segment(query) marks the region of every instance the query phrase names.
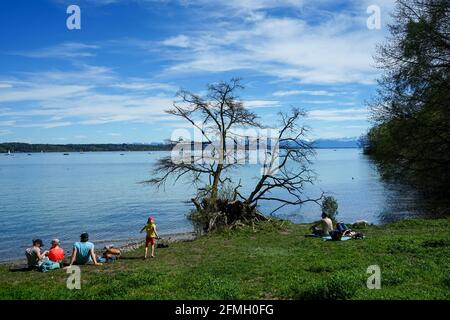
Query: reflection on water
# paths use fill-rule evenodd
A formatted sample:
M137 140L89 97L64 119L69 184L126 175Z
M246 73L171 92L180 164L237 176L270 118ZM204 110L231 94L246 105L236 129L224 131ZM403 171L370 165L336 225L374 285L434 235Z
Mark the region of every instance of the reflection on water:
M138 182L149 178L153 163L167 152L127 152L122 155L118 152L102 152L64 155L60 153L18 154L11 156L0 155L0 254L0 260L21 257L24 249L34 237L42 237L47 244L54 237L60 238L65 248L69 249L71 244L83 230L89 232L94 240L139 238L139 231L149 214L156 216L160 233L186 232L193 229L184 216L192 207L187 201L196 193L191 185L183 184L167 185L165 190L157 190L153 187L143 185ZM314 166L318 179L316 185L305 188L305 194L315 198L324 190L337 198L339 205L338 219L348 222L364 219L372 223L383 223L418 214L414 193L402 191L399 186L389 185L381 181L374 164L356 149L340 149L336 150L318 150ZM320 216L320 208L316 205L309 203L301 207L286 207L277 212L278 216L297 222L312 222ZM232 174L236 181L240 179L243 185L242 193L250 191L261 169L256 164L236 169ZM259 209L265 213L271 212L278 204L262 202Z
M385 193L386 201L384 210L381 211L379 215L379 223L391 223L406 218L411 217L434 218L442 216L442 211L438 209L438 205L437 204L426 199L416 190L404 184L382 181L385 189L386 189Z

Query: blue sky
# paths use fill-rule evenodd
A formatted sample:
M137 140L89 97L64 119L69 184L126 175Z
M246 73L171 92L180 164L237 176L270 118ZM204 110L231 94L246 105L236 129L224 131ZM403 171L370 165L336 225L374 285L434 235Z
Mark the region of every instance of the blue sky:
M376 47L387 35L386 25L393 7L393 0L166 0L50 0L44 1L6 0L0 3L0 141L18 141L36 143L95 143L148 142L163 141L184 124L163 112L172 105L176 91L183 88L199 93L204 93L206 84L241 76L246 89L240 95L248 107L258 114L265 123L272 125L278 112L288 110L292 105L309 111L305 123L312 128L310 139L354 137L364 133L370 124L366 103L375 92L377 72L372 58ZM66 26L67 8L71 3L81 7L81 30L68 30ZM377 5L381 8L382 29L367 29L366 21L370 14L366 12L368 5Z

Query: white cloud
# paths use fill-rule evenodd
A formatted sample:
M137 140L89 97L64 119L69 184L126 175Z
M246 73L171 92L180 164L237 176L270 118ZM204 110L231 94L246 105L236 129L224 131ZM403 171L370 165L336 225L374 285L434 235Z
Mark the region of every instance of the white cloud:
M216 72L243 70L248 70L302 83L324 84L345 83L354 83L373 84L376 72L372 65L373 61L372 56L374 52L376 42L381 39L382 34L372 32L365 27L364 19L343 14L336 14L335 16L313 24L299 18L281 17L268 17L248 23L238 23L227 28L220 25L208 25L208 31L203 30L182 36L189 37L190 47L182 52L168 51L168 55L175 63L166 70L171 73Z
M63 71L59 70L25 73L28 77L27 81L38 84L44 81L61 84L77 85L82 84L86 86L93 85L97 86L102 85L111 84L111 82L116 81L118 77L112 69L107 67L84 64L76 64L77 68L72 71Z
M30 84L29 86L22 88L14 90L4 91L0 97L0 103L9 102L14 102L48 100L60 98L64 98L73 95L77 95L84 92L84 93L88 91L90 87L78 85L63 85L41 84L42 85L34 84Z
M302 103L311 104L332 104L337 102L334 100L306 100L301 102L304 102Z
M327 91L325 90L287 90L283 91L277 91L273 93L273 96L280 96L280 97L296 95L302 95L321 96L335 96L336 94L337 93Z
M177 47L184 48L188 48L190 45L190 41L188 37L184 35L178 35L180 36L172 37L167 39L162 42L163 45Z
M271 107L275 107L280 106L280 105L279 101L267 100L247 100L249 101L244 101L244 105L249 108L258 108Z
M31 122L27 121L29 122L18 123L14 123L13 127L22 128L40 128L49 129L53 128L69 126L73 124L70 122L50 122L52 121L44 122L39 122L35 121Z
M0 136L2 136L12 134L12 131L7 129L0 129Z
M66 42L55 46L33 50L21 51L11 52L14 54L26 57L35 58L53 58L70 59L77 58L90 57L95 56L95 50L101 48L97 45L86 44L74 42Z
M353 7L344 12L322 11L317 8L332 4L333 0L220 0L212 2L208 0L182 0L187 6L192 5L198 14L207 13L199 22L168 38L123 41L119 39L102 42L101 45L69 42L37 50L16 53L20 55L35 58L70 59L77 70L20 73L24 80L14 82L3 78L0 84L0 124L10 127L32 126L47 128L77 124L89 125L116 122L135 122L154 123L158 121L173 121L164 125L174 124L175 120L164 118L164 111L172 105L173 93L177 88L170 83L164 83L162 79L177 79L196 74L249 71L244 77L262 74L290 84L284 88L294 88L303 83L324 85L331 84L372 84L376 72L372 67L372 56L375 43L382 39L384 33L367 30L365 23L365 7L367 3L374 4L382 3L383 17L393 2L388 0L361 1L351 0ZM154 79L120 77L113 68L81 64L82 59L93 57L107 47L109 53L129 52L130 45L138 48L139 54L148 54L142 59L162 59L164 63L154 65L165 67L164 72L158 72ZM359 108L339 109L327 109L310 110L310 119L329 121L366 120L367 112ZM301 95L316 97L331 97L344 95L336 85L328 90L281 90L273 92L273 97ZM274 108L283 105L278 101L264 99L244 101L249 108ZM324 100L305 100L311 104L339 103L340 107L353 106L357 102L341 102L323 98ZM110 4L121 0L100 0L99 4ZM150 3L154 0L132 0L141 3ZM305 10L313 10L317 15L304 14ZM274 9L284 10L281 14L273 15ZM211 19L216 15L226 19Z
M155 83L147 82L144 80L137 80L139 81L117 83L110 86L116 88L125 89L125 90L148 91L155 91L153 90L166 91L173 92L179 89L175 86L171 84L163 83Z
M109 69L96 66L83 66L76 71L57 71L33 73L26 73L26 78L16 82L14 87L4 88L0 97L0 125L10 127L29 127L52 128L80 124L88 125L115 122L130 122L153 123L159 119L166 109L170 108L173 102L173 93L167 96L163 92L176 90L174 86L170 84L151 82L133 78L131 82L125 78L121 78ZM154 94L149 94L146 90L154 90ZM76 85L81 81L87 85Z
M7 121L0 121L0 126L13 126L18 122L14 120L9 120Z
M32 143L32 139L30 138L26 138L18 137L13 139L14 142L25 143L31 144Z
M227 14L231 13L246 14L248 15L255 12L267 9L278 8L287 8L300 9L304 3L304 0L218 0L214 1L206 0L181 0L184 4L189 5L194 5L212 8L210 7L218 8L219 6L226 10L227 10Z
M366 124L366 126L360 125L346 125L348 126L343 126L343 128L348 129L364 129L368 127Z
M350 121L363 120L367 120L368 116L368 112L366 108L349 108L347 109L321 109L311 110L307 112L307 117L311 119L325 121Z

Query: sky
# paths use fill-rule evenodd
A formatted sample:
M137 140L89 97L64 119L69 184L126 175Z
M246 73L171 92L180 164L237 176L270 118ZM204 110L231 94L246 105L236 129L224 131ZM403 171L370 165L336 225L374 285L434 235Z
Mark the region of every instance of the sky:
M207 84L239 77L246 88L239 95L246 106L260 116L262 123L275 127L278 113L296 106L309 112L303 123L310 127L310 139L359 137L370 125L367 103L375 93L378 74L373 58L377 45L383 42L388 34L387 25L394 6L394 0L90 0L1 0L0 5L0 142L57 143L143 143L158 142L171 137L173 131L186 125L164 111L171 107L178 89L186 89L199 94L205 94ZM69 5L80 6L81 29L68 30L66 22L70 15L66 11ZM373 5L380 7L381 28L368 28L367 21L372 14L366 10Z

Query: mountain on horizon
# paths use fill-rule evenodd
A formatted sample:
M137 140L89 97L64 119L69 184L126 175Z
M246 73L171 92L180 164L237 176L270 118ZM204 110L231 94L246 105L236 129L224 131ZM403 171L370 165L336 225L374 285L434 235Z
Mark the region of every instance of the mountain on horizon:
M359 145L358 138L354 137L349 137L347 138L323 139L318 139L313 141L312 144L314 148L324 149L325 148L357 148L361 147Z
M320 149L328 149L351 148L360 148L358 138L354 137L338 138L323 139L323 138L310 141L311 145L315 148ZM293 142L287 142L283 143L279 143L281 148L290 147L295 148L296 144Z

